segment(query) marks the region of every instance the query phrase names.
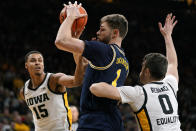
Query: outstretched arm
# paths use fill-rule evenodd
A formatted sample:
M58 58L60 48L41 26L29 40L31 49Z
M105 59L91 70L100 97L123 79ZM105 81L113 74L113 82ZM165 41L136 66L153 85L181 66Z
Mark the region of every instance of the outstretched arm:
M74 4L71 4L71 2L69 2L69 5L65 5L67 8L67 16L66 18L61 25L58 31L57 36L55 42L56 47L61 50L67 51L73 53L77 53L81 55L83 53L84 47L84 41L80 40L81 39L74 38L72 37L71 28L73 23L77 18L85 16L84 14L80 14L79 9L81 7L81 3L79 6L76 1Z
M52 75L49 82L50 86L51 89L56 92L61 92L61 93L65 92L66 88L70 88L80 86L82 83L84 76L85 70L87 66L87 62L81 55L77 54L74 55L76 62L76 67L74 76L68 75L61 73L57 73Z
M163 27L162 25L159 21L158 25L159 23L159 28L161 33L164 38L166 47L166 54L168 62L168 67L166 75L169 75L170 74L176 77L177 81L179 80L178 71L177 67L178 67L177 55L175 49L172 38L172 35L173 29L177 23L177 20L175 20L175 16L174 15L173 17L171 12L170 14L168 14L165 21L165 25Z
M108 84L104 82L99 82L101 83L96 83L91 85L90 89L91 93L98 97L102 97L111 99L116 100L121 100L121 97L119 92L117 88L112 86L113 85Z

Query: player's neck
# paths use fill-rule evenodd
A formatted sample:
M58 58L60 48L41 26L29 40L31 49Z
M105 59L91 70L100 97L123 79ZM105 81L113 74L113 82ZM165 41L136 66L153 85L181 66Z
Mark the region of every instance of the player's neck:
M47 74L43 73L40 75L31 75L32 87L33 89L38 87L43 81L45 77L45 75Z
M119 46L120 48L121 46L121 44L122 40L118 39L111 39L109 43L110 44L115 44Z
M163 79L160 79L150 78L148 82L148 83L160 81Z

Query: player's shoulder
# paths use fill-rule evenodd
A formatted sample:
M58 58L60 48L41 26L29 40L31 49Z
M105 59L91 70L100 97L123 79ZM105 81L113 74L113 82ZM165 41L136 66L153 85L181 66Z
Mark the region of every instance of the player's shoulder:
M116 88L120 91L118 92L123 92L124 93L128 96L132 96L130 97L137 96L141 96L139 95L143 94L143 87L139 85L134 85L136 86L123 86Z
M93 41L95 40L90 41L86 40L85 41L84 40L85 44L105 44L105 43L98 41Z
M163 80L164 82L174 85L172 84L178 85L178 82L176 77L172 75L166 75L166 76Z
M88 41L86 40L84 41L86 46L96 47L103 48L110 48L111 46L112 45L108 44L98 41Z
M110 44L111 48L115 48L114 49L125 57L124 49L120 47L116 44Z

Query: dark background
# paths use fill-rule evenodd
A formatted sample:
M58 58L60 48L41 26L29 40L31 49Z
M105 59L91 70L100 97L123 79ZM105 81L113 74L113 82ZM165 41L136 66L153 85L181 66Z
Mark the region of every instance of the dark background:
M179 74L180 78L178 95L180 119L182 123L182 129L188 131L192 129L196 130L195 124L196 120L196 105L194 105L196 98L196 74L195 70L196 66L196 60L194 56L196 47L196 42L195 38L196 30L196 0L158 0L156 1L150 0L80 0L82 3L88 14L88 22L81 38L89 40L96 35L96 32L99 28L99 19L106 14L119 13L125 15L129 22L129 31L122 45L125 51L127 57L130 63L130 73L125 84L126 85L135 85L138 81L138 77L141 67L141 62L144 55L151 52L157 52L165 54L165 48L164 41L159 31L158 26L159 21L163 23L167 14L171 12L175 15L178 22L173 32L173 38L178 57L179 67ZM68 3L68 1L58 0L22 0L18 1L10 0L1 0L0 5L0 130L6 125L12 125L12 123L17 122L14 118L7 119L5 110L9 110L9 117L12 116L16 111L21 116L21 120L33 129L32 121L28 119L29 113L28 109L18 96L19 89L23 86L25 81L29 78L24 66L24 57L26 53L32 50L37 50L43 53L45 60L45 72L62 72L68 74L73 74L75 67L74 61L71 53L64 52L57 49L54 44L57 32L60 25L59 20L59 13L63 7L63 3ZM127 131L135 131L135 122L132 114L130 114L130 108L126 105L122 105L120 106ZM68 90L69 94L69 104L79 106L80 87Z

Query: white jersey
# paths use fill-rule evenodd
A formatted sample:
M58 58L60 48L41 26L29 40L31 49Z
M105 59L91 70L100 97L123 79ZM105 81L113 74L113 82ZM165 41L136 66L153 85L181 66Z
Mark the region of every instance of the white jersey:
M67 94L67 92L60 94L52 92L50 88L48 83L51 73L47 73L42 83L35 89L30 88L29 85L31 84L29 79L25 84L24 90L24 94L25 100L32 113L35 127L35 131L68 131L71 129L72 117L71 111L68 105Z
M178 113L178 105L177 98L178 84L176 78L170 75L171 76L166 76L164 80L155 82L152 82L143 86L134 86L136 87L125 86L117 88L120 92L121 98L122 103L129 103L131 107L135 113L135 116L137 120L138 125L142 131L181 131L180 127L180 123Z

